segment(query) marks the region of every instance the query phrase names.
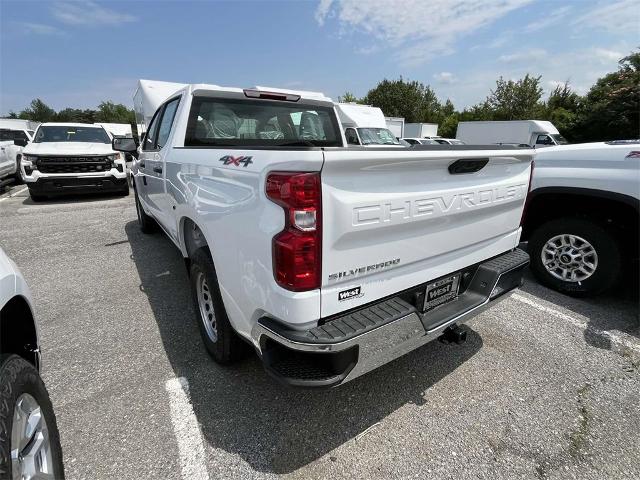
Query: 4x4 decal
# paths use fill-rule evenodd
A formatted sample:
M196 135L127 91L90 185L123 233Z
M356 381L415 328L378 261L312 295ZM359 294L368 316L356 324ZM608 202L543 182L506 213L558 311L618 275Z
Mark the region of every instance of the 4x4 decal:
M219 159L225 165L240 166L241 163L246 168L250 164L252 164L252 156L241 156L235 157L230 155L226 155Z

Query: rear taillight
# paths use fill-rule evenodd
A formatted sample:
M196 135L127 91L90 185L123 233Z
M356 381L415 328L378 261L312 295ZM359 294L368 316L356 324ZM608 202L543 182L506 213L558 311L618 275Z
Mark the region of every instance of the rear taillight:
M523 209L523 212L521 217L520 226L523 227L525 221L525 217L530 200L531 195L530 195L532 187L533 176L535 164L535 160L532 160L531 165L529 181L528 190Z
M285 209L285 228L273 238L273 266L275 279L280 286L291 291L303 291L319 288L321 280L321 238L322 234L321 223L321 185L319 173L284 172L272 172L267 176L266 191L267 197Z

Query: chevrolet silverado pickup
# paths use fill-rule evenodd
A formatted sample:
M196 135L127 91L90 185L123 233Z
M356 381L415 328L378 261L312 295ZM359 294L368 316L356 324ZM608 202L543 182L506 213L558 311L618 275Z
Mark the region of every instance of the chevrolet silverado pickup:
M464 341L465 331L458 325L491 307L520 285L529 256L518 248L522 212L529 188L533 149L430 145L404 149L348 147L333 101L320 93L259 87L244 89L201 84L183 85L141 81L133 102L140 122L149 121L140 147L133 139L115 138L113 148L136 155L132 166L138 221L144 233L159 225L182 253L188 269L198 325L206 349L217 362L226 363L238 358L247 342L255 348L267 372L287 385L305 387L332 387L351 380L433 340Z
M74 123L44 123L39 126L32 142L27 145L22 152L21 167L22 177L28 188L32 200L38 201L53 195L99 192L113 192L125 195L129 193L128 176L124 154L111 149L112 138L101 125Z
M523 240L528 241L528 250L531 255L531 269L540 282L563 293L574 296L593 296L619 286L628 273L637 275L638 270L640 217L640 140L630 140L547 147L537 152L531 191L523 224Z

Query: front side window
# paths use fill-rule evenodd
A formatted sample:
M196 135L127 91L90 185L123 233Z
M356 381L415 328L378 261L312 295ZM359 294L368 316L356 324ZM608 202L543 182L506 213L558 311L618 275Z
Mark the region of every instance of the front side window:
M166 143L168 139L179 102L179 97L167 103L163 113L162 118L159 124L156 144L158 149L161 149Z
M161 114L163 107L160 107L156 112L150 123L148 131L144 135L144 139L142 147L142 150L153 150L155 147L155 143L156 135Z
M310 105L277 101L221 99L202 97L195 97L192 103L185 140L185 146L278 146L282 147L293 146L342 146L336 118L333 108L328 106Z
M357 134L356 130L353 128L347 128L345 131L345 136L348 144L357 145L361 144L360 143Z
M553 143L551 139L548 135L544 134L546 135L538 135L536 142L536 144L541 145L549 145Z
M100 143L111 144L111 139L102 127L51 125L44 125L39 127L36 133L34 143L59 142L75 142Z

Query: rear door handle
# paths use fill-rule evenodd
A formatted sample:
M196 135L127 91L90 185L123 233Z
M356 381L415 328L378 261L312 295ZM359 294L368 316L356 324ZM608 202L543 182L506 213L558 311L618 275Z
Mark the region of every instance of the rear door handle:
M159 174L163 172L163 168L160 166L155 166L154 165L153 170L155 173L159 173Z

